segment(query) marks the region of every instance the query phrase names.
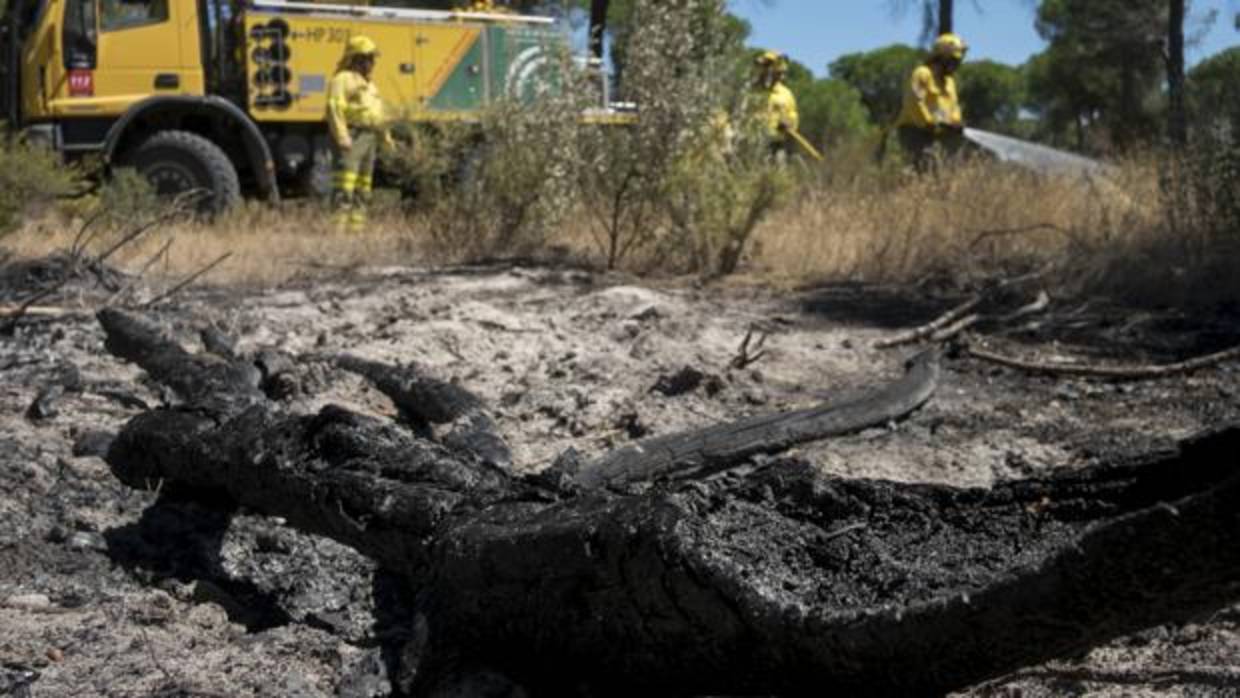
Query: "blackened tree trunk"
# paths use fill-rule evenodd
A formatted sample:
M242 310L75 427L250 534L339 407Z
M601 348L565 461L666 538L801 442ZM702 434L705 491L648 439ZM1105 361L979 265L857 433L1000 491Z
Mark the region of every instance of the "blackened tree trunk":
M1187 117L1185 93L1185 42L1184 29L1186 5L1185 0L1169 0L1168 16L1167 59L1167 73L1169 102L1168 117L1168 138L1175 147L1183 147L1187 142Z
M590 55L599 60L603 58L609 0L591 0L589 32L588 42Z
M939 0L938 17L938 21L939 35L954 32L954 0Z

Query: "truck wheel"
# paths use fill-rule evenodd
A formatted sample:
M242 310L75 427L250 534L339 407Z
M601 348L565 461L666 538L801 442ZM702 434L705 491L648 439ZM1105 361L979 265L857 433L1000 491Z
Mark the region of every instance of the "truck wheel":
M173 197L183 193L198 190L204 194L197 208L201 213L214 214L226 210L240 201L240 186L237 171L225 153L216 145L202 136L186 131L168 130L159 132L146 139L124 159L124 165L134 168L150 182L160 197Z

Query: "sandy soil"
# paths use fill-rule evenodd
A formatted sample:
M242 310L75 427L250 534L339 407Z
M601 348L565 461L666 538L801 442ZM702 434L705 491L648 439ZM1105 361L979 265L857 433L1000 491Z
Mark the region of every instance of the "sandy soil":
M146 406L170 399L136 369L108 357L89 311L110 295L95 279L83 279L41 303L72 311L65 316L29 318L0 347L0 696L385 696L392 690L385 670L408 626L393 583L350 549L289 530L277 520L247 515L231 517L128 490L114 480L98 454L103 437ZM468 386L489 402L521 468L540 470L570 447L590 456L635 439L756 413L806 406L897 377L912 350L876 350L873 341L938 315L953 299L924 300L914 291L844 286L785 292L749 287L646 286L572 269L493 267L447 269L379 269L259 291L233 287L189 290L152 311L192 347L207 325L239 339L240 352L276 348L304 358L290 409L310 411L330 402L381 415L395 413L387 398L318 359L344 352L391 362L416 361ZM1240 371L1229 365L1184 378L1121 384L1023 375L968 359L952 358L935 400L907 422L804 448L799 453L836 475L981 486L1111 456L1153 449L1199 430L1240 419ZM1240 609L1226 609L1190 625L1152 629L1079 656L1029 670L968 692L980 696L1240 696ZM1002 340L1014 352L1158 362L1240 343L1240 321L1092 308ZM0 269L0 304L17 301L56 273L47 264ZM742 370L730 365L751 326L768 335L765 355ZM70 386L41 415L31 405L53 383ZM675 396L655 388L689 375L698 386Z

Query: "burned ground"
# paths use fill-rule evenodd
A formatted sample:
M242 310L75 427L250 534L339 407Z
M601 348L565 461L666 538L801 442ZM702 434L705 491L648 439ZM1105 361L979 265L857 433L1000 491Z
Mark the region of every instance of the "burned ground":
M108 357L93 317L83 314L28 318L0 348L5 375L0 560L2 687L28 681L36 695L211 695L383 695L390 685L384 673L416 626L395 581L349 547L294 531L276 519L248 513L229 517L207 504L128 490L98 457L104 438L141 409L173 398L137 369ZM300 358L283 398L290 411L310 413L331 402L385 417L396 413L392 403L357 377L336 369L329 358L343 352L387 362L417 361L473 389L490 405L518 467L534 473L571 447L588 458L641 438L776 409L796 408L899 376L903 354L870 349L873 340L933 316L939 307L863 288L835 288L793 293L737 288L639 287L573 270L485 268L439 271L395 270L258 291L230 288L186 292L154 313L190 346L208 326L240 339L238 351L274 348ZM906 422L790 452L832 475L945 485L990 488L1007 481L1170 449L1180 437L1236 420L1240 375L1227 366L1184 378L1136 383L1107 383L1022 375L967 359L950 359L934 401ZM1225 610L1192 624L1156 628L974 690L976 694L1216 695L1240 690L1233 659L1240 654L1240 615ZM1012 347L1048 353L1164 360L1234 344L1236 324L1109 309L1090 311L1012 338ZM888 578L858 584L849 563L792 558L787 565L837 566L847 585L826 577L812 593L841 607L915 596L919 591ZM904 551L960 548L949 529L925 531L914 520L892 520L888 533L905 533ZM843 562L880 554L862 530L843 531L819 549ZM754 322L770 332L767 355L742 370L731 366L739 343ZM750 494L726 502L733 509L778 500L778 487L731 474ZM1036 547L944 567L945 579L1036 552ZM102 300L93 283L65 288L55 305L88 308ZM16 272L6 277L5 301L16 300L41 280ZM756 509L743 543L758 551L771 540ZM1017 530L1028 524L1023 504L994 515ZM483 674L465 692L500 691L503 679ZM683 383L686 367L703 376L686 390L655 389ZM767 475L781 463L760 458L752 467ZM720 522L744 521L745 511L729 511ZM1042 538L1054 545L1053 525Z

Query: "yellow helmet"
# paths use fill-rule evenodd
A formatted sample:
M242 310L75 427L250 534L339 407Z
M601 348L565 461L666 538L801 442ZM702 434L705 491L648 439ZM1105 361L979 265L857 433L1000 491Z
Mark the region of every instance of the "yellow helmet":
M761 68L774 70L777 74L785 74L788 69L787 57L774 51L767 50L760 53L754 59L755 65Z
M945 58L950 58L959 61L963 60L968 48L964 41L957 35L953 33L947 33L938 37L933 45L932 54L934 57Z
M349 38L346 46L346 50L345 54L346 58L357 56L378 56L378 45L369 37L362 35L356 35Z

